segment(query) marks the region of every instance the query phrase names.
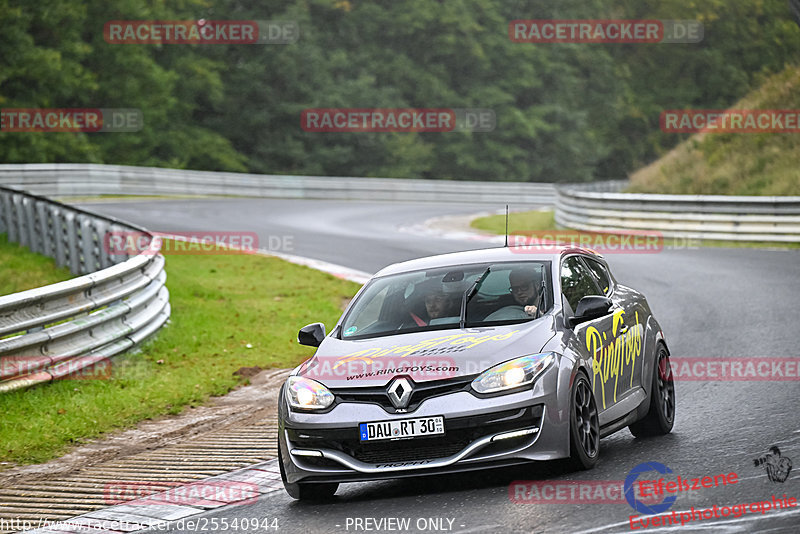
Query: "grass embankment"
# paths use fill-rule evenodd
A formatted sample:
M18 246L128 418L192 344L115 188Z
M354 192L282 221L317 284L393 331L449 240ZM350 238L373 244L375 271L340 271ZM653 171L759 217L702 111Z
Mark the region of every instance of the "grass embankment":
M709 133L694 135L657 161L633 174L628 192L674 194L769 195L800 195L800 167L797 162L800 151L800 135L793 133ZM735 104L731 109L800 109L800 66L790 66L780 73L769 77L762 86ZM535 211L510 214L509 233L522 234L556 229L552 212ZM678 248L705 246L738 248L743 247L800 248L799 243L781 243L693 240L690 244L687 240L664 238L664 246ZM505 215L494 215L473 220L471 226L476 229L502 235L505 230Z
M525 232L548 230L555 229L554 212L538 210L537 211L519 212L515 212L509 213L508 224L508 228L509 234L517 234ZM490 233L504 235L506 226L505 214L477 218L471 221L471 226L476 229Z
M169 255L166 265L172 310L171 323L137 354L130 354L114 360L112 378L99 380L66 380L0 395L0 461L22 463L42 462L64 453L69 447L115 429L130 427L143 420L166 414L178 414L184 407L199 405L212 396L223 395L247 380L232 373L244 367L281 368L293 367L314 353L312 348L297 345L297 330L309 322L322 321L330 327L340 315L343 299L352 297L358 288L357 284L274 258L252 255Z
M0 295L5 295L62 281L67 280L73 277L67 268L60 268L56 266L55 260L32 252L28 249L17 244L8 241L7 235L0 233Z
M800 136L796 133L708 133L694 135L657 161L632 174L629 192L679 194L766 195L800 195L800 166L797 161L800 150ZM800 109L800 67L792 66L766 80L763 85L735 104L731 109Z

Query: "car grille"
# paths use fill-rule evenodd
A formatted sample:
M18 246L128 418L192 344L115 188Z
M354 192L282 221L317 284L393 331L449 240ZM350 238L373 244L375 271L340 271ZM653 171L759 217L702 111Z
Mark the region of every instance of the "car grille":
M417 409L422 402L433 397L449 394L460 391L469 391L469 386L477 375L468 376L427 382L413 383L413 389L408 406L402 413L410 413ZM348 388L330 388L338 402L349 402L378 404L389 413L397 413L387 394L387 385L374 387Z
M430 445L413 444L413 440L408 440L409 446L398 446L401 442L376 443L377 447L366 447L356 448L353 452L353 457L365 463L377 463L410 461L441 458L453 455L462 450L468 444L455 442L430 444Z
M360 442L357 424L351 429L320 430L316 429L287 429L292 446L300 448L325 448L339 451L365 463L382 463L444 458L458 453L479 438L501 432L541 426L543 411L543 405L537 405L532 407L498 412L479 416L445 419L445 435L432 437L368 442ZM488 445L492 452L501 452L518 446L530 436L506 440Z

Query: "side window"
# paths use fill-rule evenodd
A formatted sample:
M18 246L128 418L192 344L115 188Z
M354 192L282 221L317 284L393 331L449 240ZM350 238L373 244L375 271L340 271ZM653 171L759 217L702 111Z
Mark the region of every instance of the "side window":
M593 276L590 272L579 260L577 256L567 258L562 264L561 271L561 279L562 291L573 310L576 310L578 302L585 296L593 295L602 296L602 294L595 283Z
M595 276L601 289L607 297L613 291L613 283L611 280L606 267L596 260L589 258L583 258L586 264Z

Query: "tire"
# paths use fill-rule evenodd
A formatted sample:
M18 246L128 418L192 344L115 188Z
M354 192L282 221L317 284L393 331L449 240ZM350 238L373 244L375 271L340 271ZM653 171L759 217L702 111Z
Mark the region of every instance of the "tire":
M323 501L330 500L338 489L339 483L317 483L313 484L295 483L288 483L285 472L280 444L278 448L279 455L278 459L281 476L284 487L289 496L297 500L304 501Z
M673 428L676 408L674 385L668 353L663 345L659 344L657 349L651 386L651 396L649 410L643 418L629 426L629 430L635 437L640 438L669 434Z
M570 391L570 453L569 466L576 470L588 470L595 466L599 457L600 441L598 411L590 383L583 373L578 373Z

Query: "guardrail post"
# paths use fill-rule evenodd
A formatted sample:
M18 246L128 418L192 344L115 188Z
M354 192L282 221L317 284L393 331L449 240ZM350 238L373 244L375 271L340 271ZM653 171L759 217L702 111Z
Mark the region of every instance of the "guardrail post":
M93 272L98 269L95 259L96 257L93 238L94 234L91 218L81 214L76 217L76 226L79 233L78 244L81 259L80 266L80 273L85 274Z
M8 238L10 242L20 242L20 220L21 220L19 207L22 197L16 193L9 193L8 212L8 227L7 225Z
M8 225L7 220L9 213L8 192L0 190L0 234L7 233L8 229Z
M20 244L27 247L35 252L38 252L36 234L34 228L34 199L27 197L23 197L21 204L23 215L20 236Z
M82 265L80 255L78 231L78 224L75 213L68 211L63 215L63 223L66 230L66 245L65 249L67 253L67 264L70 270L74 274L80 274Z

